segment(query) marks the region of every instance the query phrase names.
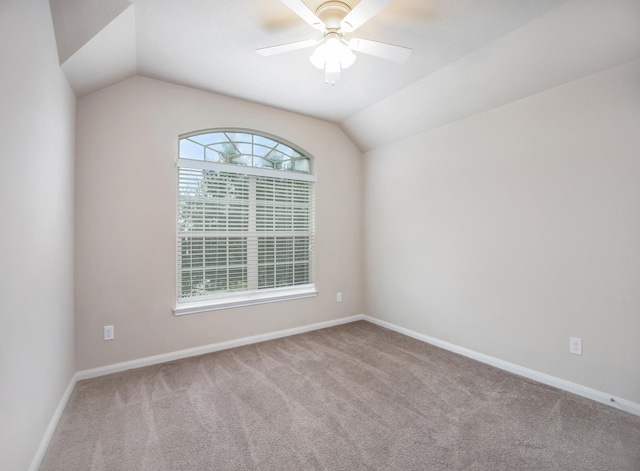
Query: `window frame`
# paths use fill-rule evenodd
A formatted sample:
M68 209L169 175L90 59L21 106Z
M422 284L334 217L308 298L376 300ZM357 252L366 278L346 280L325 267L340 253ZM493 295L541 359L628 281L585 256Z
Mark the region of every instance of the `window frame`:
M213 128L188 133L178 136L178 149L176 163L177 176L175 229L176 233L176 304L173 312L175 316L251 305L312 297L317 295L314 276L315 270L315 261L313 255L309 258L310 283L283 287L230 291L189 298L180 298L181 274L178 253L181 237L178 224L180 213L180 168L210 170L237 174L252 177L268 177L309 182L313 185L311 194L315 199L315 185L317 181L313 156L299 147L279 137L261 131L239 128ZM180 144L183 139L211 133L239 133L266 138L288 147L309 161L309 172L256 167L237 164L216 162L180 157ZM315 216L314 205L312 201L310 219L312 240L315 233ZM312 241L313 251L315 253L315 245ZM258 267L256 258L254 270ZM256 201L254 194L253 205Z

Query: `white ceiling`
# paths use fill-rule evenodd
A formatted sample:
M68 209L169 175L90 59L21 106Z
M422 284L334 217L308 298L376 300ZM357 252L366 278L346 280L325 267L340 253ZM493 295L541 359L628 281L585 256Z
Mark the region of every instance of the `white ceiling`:
M409 47L414 51L409 60L401 65L362 54L335 86L325 85L323 72L314 68L308 60L311 48L264 58L254 52L256 48L319 37L320 33L309 26L279 0L134 0L128 8L125 0L50 0L62 66L76 94L81 96L135 74L224 94L340 123L374 104L517 29L566 2L560 0L396 0L351 35ZM313 11L322 0L305 0ZM358 0L343 0L353 8Z
M341 127L361 150L366 152L450 123L494 109L581 78L640 58L640 0L572 0L562 5L456 61L421 79L339 123Z

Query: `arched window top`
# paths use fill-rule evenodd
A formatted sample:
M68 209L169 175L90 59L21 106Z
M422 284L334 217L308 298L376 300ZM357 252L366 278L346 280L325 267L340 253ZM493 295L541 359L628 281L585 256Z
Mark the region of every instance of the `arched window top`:
M283 142L277 138L246 130L224 129L216 129L181 135L179 143L179 158L185 159L216 163L312 174L312 158L290 144Z

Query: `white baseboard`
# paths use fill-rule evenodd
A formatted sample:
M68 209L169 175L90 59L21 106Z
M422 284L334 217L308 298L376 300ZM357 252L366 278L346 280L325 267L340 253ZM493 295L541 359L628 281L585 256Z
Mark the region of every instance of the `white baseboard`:
M204 354L227 349L312 331L344 324L364 319L364 314L357 315L284 330L217 343L143 358L135 360L114 364L92 369L77 371L72 377L53 415L37 450L27 471L37 471L45 454L55 430L75 386L78 381L136 368Z
M354 316L288 329L207 345L138 359L76 372L73 376L55 411L28 470L37 471L58 423L77 381L146 366L204 354L289 336L358 321L364 320L388 329L507 371L616 408L640 416L640 404L530 369L422 334L370 316L360 314Z
M77 382L78 378L78 374L76 372L72 377L52 417L36 452L28 469L28 471L37 471L42 461L59 421Z
M365 319L363 314L357 315L288 329L231 340L152 356L91 369L83 370L77 372L77 379L82 380L102 376L127 370L180 359L214 352L251 344L326 328L344 324Z
M493 366L498 368L542 383L619 409L632 414L640 416L640 404L621 398L572 382L524 367L444 341L410 330L382 320L365 315L362 319L380 326L450 351Z

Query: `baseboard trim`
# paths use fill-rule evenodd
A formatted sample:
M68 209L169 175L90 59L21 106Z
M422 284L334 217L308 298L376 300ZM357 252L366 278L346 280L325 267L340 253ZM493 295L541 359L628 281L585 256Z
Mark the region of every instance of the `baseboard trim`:
M78 380L78 373L75 373L72 377L52 417L29 467L27 471L37 471L42 461L64 410L70 398L74 388Z
M363 320L444 349L542 383L619 409L640 417L640 404L621 398L572 382L527 368L404 328L389 322L359 313L353 316L242 338L143 358L76 372L71 379L53 415L29 467L27 471L37 471L40 465L64 410L78 381L102 376L127 370L233 348L317 330Z
M157 355L142 358L85 370L77 371L77 380L88 379L132 369L200 355L247 345L317 330L340 325L357 321L366 318L363 314L351 316L283 330L216 343Z
M72 377L53 415L29 467L27 471L37 471L40 465L64 410L78 381L93 378L140 367L161 363L251 344L326 328L353 322L364 319L364 314L358 315L282 330L198 347L152 356L91 369L77 371Z
M515 364L484 354L444 341L399 326L364 314L363 319L369 322L427 343L501 369L539 382L616 408L632 414L640 416L640 404L575 383Z

